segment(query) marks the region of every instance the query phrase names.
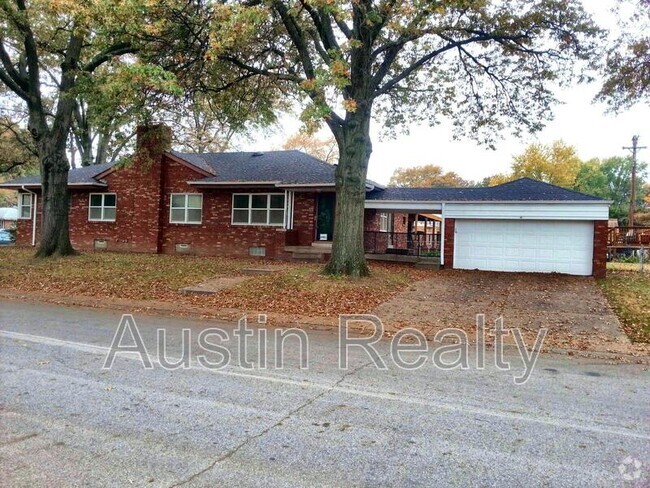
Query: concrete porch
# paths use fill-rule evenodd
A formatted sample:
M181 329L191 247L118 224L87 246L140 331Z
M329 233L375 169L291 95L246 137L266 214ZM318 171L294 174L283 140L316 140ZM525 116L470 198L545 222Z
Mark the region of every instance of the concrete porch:
M288 245L284 247L285 252L291 253L291 259L297 261L322 262L331 254L332 245L332 241L315 241L310 245Z

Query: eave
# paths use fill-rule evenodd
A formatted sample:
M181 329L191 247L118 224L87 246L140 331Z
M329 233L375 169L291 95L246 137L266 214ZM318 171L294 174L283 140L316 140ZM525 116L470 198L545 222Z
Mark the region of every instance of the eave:
M41 189L41 183L22 184L18 183L0 183L0 189L18 190L22 189L39 190ZM93 183L89 182L79 182L77 183L68 183L67 187L75 189L82 189L86 188L90 189L95 188L103 188L107 187L107 184L102 182L97 182Z

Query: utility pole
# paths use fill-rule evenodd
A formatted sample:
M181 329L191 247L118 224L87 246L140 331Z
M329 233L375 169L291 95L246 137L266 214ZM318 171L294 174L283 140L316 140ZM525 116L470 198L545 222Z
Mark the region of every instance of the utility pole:
M635 196L636 179L637 152L642 149L646 149L646 146L638 146L639 135L632 136L632 147L623 147L623 149L632 150L631 184L630 195L630 202L628 218L628 227L634 227L634 217L636 194Z

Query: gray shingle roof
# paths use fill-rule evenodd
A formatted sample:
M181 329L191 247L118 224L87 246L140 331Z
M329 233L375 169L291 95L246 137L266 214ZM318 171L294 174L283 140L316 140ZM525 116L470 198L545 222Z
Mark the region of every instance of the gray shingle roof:
M492 187L466 188L387 188L383 190L377 190L370 192L367 196L367 200L402 201L434 201L438 202L473 201L604 201L603 199L528 178L523 178Z
M68 184L96 184L100 182L93 178L116 164L117 163L106 163L104 164L87 166L70 170L68 174ZM39 175L34 176L29 176L18 178L4 183L9 184L14 186L23 185L29 186L40 185L41 179Z
M275 182L287 185L307 184L312 185L318 184L329 185L333 184L336 167L309 155L296 150L285 151L206 153L202 154L182 153L172 151L172 154L216 176L203 178L197 177L196 181L203 183Z

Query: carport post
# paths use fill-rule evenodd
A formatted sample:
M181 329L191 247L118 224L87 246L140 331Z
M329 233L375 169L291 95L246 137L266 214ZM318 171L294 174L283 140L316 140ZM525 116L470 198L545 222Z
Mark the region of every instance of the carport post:
M445 232L445 204L443 201L441 204L441 215L442 219L441 223L440 246L440 267L444 267L444 254Z

